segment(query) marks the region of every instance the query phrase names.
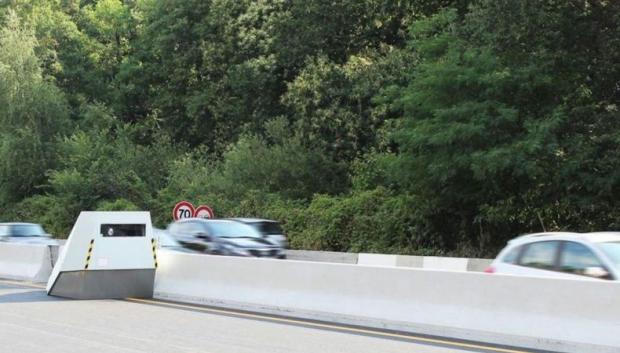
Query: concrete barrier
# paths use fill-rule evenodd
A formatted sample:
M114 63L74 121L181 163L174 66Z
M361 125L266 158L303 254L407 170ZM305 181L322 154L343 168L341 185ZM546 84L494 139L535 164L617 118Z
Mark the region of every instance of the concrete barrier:
M161 298L342 323L472 340L530 348L573 353L595 352L602 353L620 352L620 283L597 281L563 280L401 268L358 266L354 265L197 255L159 251L159 266L155 285L155 296Z
M292 260L310 261L319 262L344 263L351 264L356 264L358 261L358 254L356 253L321 251L292 250L286 250L287 259Z
M371 266L406 267L421 268L441 270L460 271L483 272L491 263L493 259L465 258L443 257L421 256L397 255L362 253L331 252L321 251L291 250L286 250L287 258L291 260L338 263L357 264Z
M373 327L553 351L573 353L593 352L602 353L620 353L620 283L616 282L522 277L395 267L371 266L199 255L158 251L159 265L155 285L155 296L161 298L355 325ZM52 268L54 246L0 243L0 277L38 282L47 280ZM400 261L412 263L421 261L419 256Z
M397 267L404 267L423 268L424 262L424 257L422 256L397 255L396 264Z
M465 272L467 269L469 259L465 258L436 257L430 256L425 256L423 260L423 268L428 269L444 270L453 271L461 271Z
M482 272L486 270L491 264L494 261L491 259L487 259L471 258L469 259L468 260L467 267L467 271L472 272Z
M52 268L55 265L58 260L59 256L62 251L64 245L51 245L53 246L49 246L51 259L52 264Z
M375 266L384 266L393 267L397 266L397 255L374 254L364 253L360 253L358 256L358 265Z
M4 278L29 281L34 282L45 282L50 275L53 267L52 248L53 246L33 244L0 243L0 277Z

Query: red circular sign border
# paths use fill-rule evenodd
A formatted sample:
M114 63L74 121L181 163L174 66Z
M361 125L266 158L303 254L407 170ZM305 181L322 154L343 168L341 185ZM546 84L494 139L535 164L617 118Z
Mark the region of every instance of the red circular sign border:
M214 213L211 207L207 205L199 205L195 210L193 215L195 216L193 217L198 217L198 212L203 209L207 210L207 211L210 215L211 220L212 219L216 217L215 216Z
M179 220L176 216L178 209L183 206L188 206L191 210L191 217L195 217L194 216L196 210L194 206L191 202L187 201L184 200L177 203L174 207L172 212L173 220L177 221L178 220Z

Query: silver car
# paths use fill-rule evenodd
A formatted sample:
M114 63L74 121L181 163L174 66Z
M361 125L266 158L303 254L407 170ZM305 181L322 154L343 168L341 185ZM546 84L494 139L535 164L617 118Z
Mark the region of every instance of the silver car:
M29 244L58 245L58 241L54 239L44 230L40 224L28 223L0 223L0 242L7 242Z

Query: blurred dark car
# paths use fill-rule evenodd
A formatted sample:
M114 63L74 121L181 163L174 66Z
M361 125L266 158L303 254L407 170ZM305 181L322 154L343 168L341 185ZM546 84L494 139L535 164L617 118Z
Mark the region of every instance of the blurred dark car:
M288 248L288 242L287 238L278 222L273 220L254 218L229 218L232 220L240 222L248 225L254 228L262 235L271 242L279 245L283 248Z
M254 228L243 223L231 220L192 218L177 221L169 225L167 231L173 238L185 247L192 249L201 251L212 254L235 256L279 258L284 258L284 249L279 245L273 243L266 239Z
M171 236L166 229L161 229L153 227L153 235L157 242L158 249L172 251L187 253L195 253L199 251L193 250L185 247Z
M43 229L41 225L32 223L0 223L0 242L6 242L30 244L58 245L58 242L54 239Z

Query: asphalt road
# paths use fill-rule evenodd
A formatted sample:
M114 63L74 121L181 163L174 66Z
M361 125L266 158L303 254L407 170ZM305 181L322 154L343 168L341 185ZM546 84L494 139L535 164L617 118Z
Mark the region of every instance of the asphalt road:
M315 353L459 353L464 352L523 353L527 351L498 347L481 348L467 343L429 340L425 341L405 335L357 330L351 328L283 320L255 315L247 315L192 306L155 301L105 300L77 301L48 297L40 286L0 280L0 352L13 353L30 353L34 352L59 353L87 352L134 353L138 352L151 353Z

